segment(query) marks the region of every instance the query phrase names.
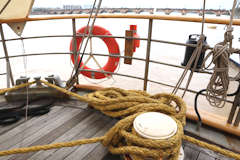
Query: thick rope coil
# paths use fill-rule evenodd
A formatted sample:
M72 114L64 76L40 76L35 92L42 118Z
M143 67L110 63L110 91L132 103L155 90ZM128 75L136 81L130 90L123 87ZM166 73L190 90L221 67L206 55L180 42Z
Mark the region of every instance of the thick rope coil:
M229 50L228 45L223 43L218 43L220 44L215 45L214 49L210 52L209 53L204 60L203 67L204 69L209 70L210 65L213 63L214 63L213 73L210 79L209 83L207 87L207 92L206 97L210 104L213 106L221 108L224 107L226 98L227 96L227 92L229 84L228 70L229 62L229 57L231 52ZM212 60L210 64L206 67L205 66L206 61L212 54Z
M143 112L147 110L150 111L159 111L166 114L173 116L180 120L183 125L185 125L185 118L186 108L184 102L178 97L174 95L170 94L159 94L152 96L143 91L129 91L117 88L109 88L88 94L85 96L90 100L89 104L96 109L99 110L105 114L112 117L124 117L133 114L137 112Z
M55 149L65 147L71 147L86 144L100 142L105 146L114 154L130 154L136 160L142 160L147 157L157 160L162 156L171 160L177 160L182 139L184 139L195 144L214 150L226 156L232 157L238 160L240 160L240 155L220 148L184 135L183 134L183 128L185 121L186 106L182 99L174 95L168 94L157 94L152 96L142 91L129 91L116 88L109 88L82 96L59 87L44 81L40 81L48 86L67 94L73 96L82 101L87 102L93 107L108 115L116 117L125 117L109 130L104 136L88 139L79 140L68 142L64 142L46 145L15 149L4 151L0 151L0 156L4 156L14 154L32 152L43 150ZM133 120L139 115L148 111L153 111L165 113L171 116L176 122L178 126L177 134L165 140L155 140L142 138L133 130ZM24 84L23 87L28 84Z
M212 54L213 58L212 62L215 64L214 71L214 72L207 87L207 92L206 97L210 104L213 106L221 108L224 107L226 101L227 93L229 82L228 72L229 62L229 57L231 53L233 53L232 45L233 35L232 36L233 29L232 25L233 21L234 13L236 7L237 1L238 0L234 0L233 3L232 9L231 11L230 22L225 33L224 34L224 40L222 43L218 43L210 53L205 59L204 62L206 62L206 59Z
M168 158L170 160L176 160L178 159L178 155L181 145L181 141L183 134L183 128L182 123L173 117L177 123L178 127L178 130L176 134L172 137L165 140L158 140L146 139L141 137L134 131L133 126L133 122L136 117L145 112L141 112L127 117L118 122L115 126L108 131L105 135L106 138L102 141L102 144L107 147L108 147L109 151L114 154L128 154L135 157L136 160L142 160L145 158L152 158L158 160L162 157Z

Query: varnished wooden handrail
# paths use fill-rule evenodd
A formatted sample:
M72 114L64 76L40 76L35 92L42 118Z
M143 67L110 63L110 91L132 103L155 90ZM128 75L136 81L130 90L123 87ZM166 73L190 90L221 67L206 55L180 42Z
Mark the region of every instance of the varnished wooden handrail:
M138 15L120 14L101 14L96 17L98 18L121 18L140 19L146 19L165 20L176 21L195 22L202 22L202 17L197 17L181 16L163 15ZM32 21L49 20L66 19L70 19L77 18L75 19L87 18L90 16L88 15L77 14L75 15L63 15L51 16L35 17L31 17L19 19L0 19L0 23L23 22L26 21ZM205 18L205 23L220 24L229 24L229 19L225 18ZM240 21L239 19L235 19L233 22L233 25L240 25Z

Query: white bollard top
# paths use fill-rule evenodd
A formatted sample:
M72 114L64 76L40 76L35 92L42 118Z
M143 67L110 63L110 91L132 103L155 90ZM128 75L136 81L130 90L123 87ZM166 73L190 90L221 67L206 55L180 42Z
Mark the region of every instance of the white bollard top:
M177 130L177 124L174 119L167 115L157 112L147 112L149 113L144 113L136 117L134 121L133 126L137 133L141 136L145 138L154 139L166 139L171 137L176 134Z

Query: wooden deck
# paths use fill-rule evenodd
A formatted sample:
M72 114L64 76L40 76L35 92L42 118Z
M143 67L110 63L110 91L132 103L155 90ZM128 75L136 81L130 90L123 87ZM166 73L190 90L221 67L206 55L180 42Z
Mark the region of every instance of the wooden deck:
M70 101L66 103L57 103L48 114L38 117L30 118L27 120L23 119L17 123L9 126L0 126L0 150L37 145L80 139L101 136L118 121L108 117L94 110L87 107L87 104L75 101ZM4 157L0 157L0 160L71 160L120 160L121 156L112 155L108 153L107 149L103 147L99 142L94 144L84 145L75 147L58 149L53 150L36 152L24 154L13 155ZM206 149L201 148L184 141L183 145L185 153L185 160L230 160L230 159Z

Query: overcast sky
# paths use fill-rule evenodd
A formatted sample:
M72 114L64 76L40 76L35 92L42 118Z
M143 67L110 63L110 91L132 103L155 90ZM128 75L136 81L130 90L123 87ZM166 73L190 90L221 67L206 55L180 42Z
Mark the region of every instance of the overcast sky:
M130 7L128 8L135 7L149 7L162 8L166 7L173 8L202 8L202 6L203 0L103 0L102 5L103 8L104 6L111 7ZM34 7L61 7L68 4L79 5L83 6L84 5L88 5L92 4L95 0L35 0ZM232 6L233 0L206 0L206 4L207 8L212 8L217 9L221 8L222 9L228 9L232 8Z

